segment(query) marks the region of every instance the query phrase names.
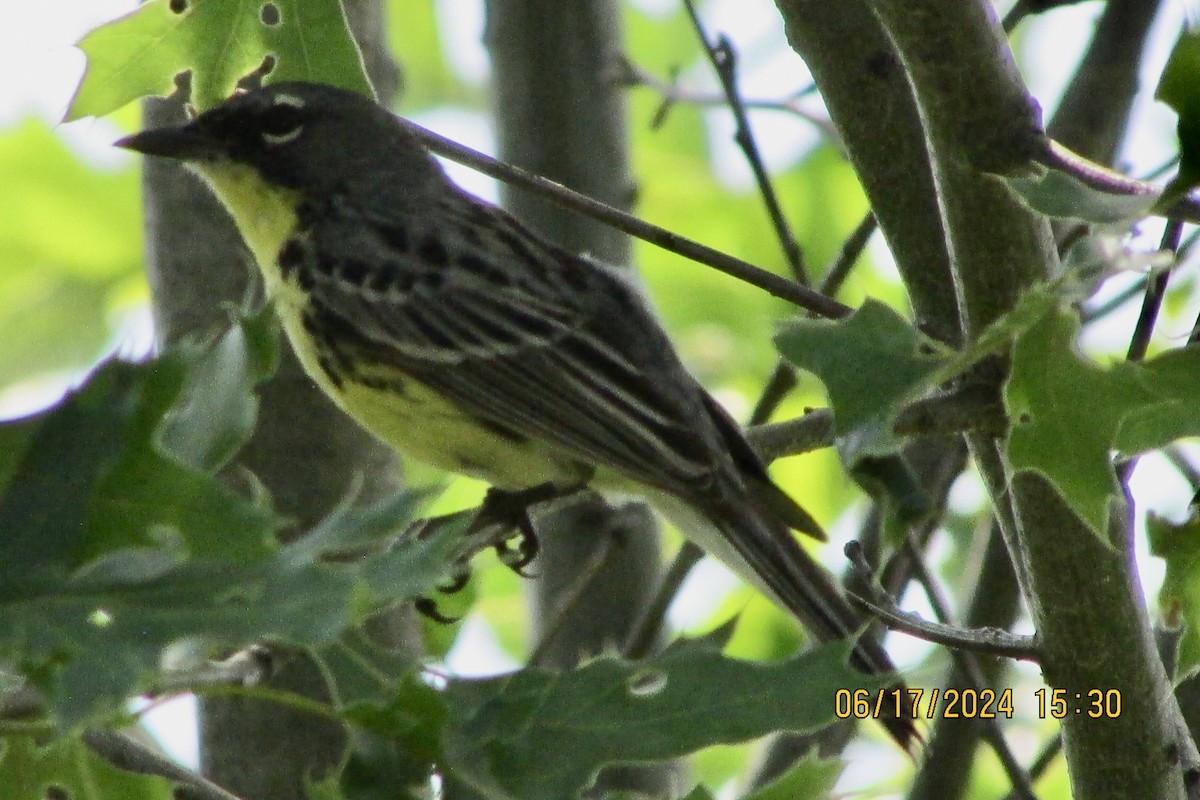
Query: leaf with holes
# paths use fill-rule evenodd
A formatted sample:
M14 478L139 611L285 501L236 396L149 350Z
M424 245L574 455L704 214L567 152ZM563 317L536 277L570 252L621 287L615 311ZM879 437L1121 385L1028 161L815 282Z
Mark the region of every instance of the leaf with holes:
M251 433L254 385L273 368L274 326L264 312L239 324L208 348L182 344L143 364L108 362L56 407L29 418L0 425L0 668L17 669L40 690L53 717L67 727L117 709L121 700L151 683L168 647L186 641L198 657L210 646L276 638L299 646L324 645L377 609L432 592L462 548L461 527L449 526L423 537L403 533L419 498L406 492L363 507L342 506L287 546L276 545L272 533L283 524L262 497L245 497L215 475Z
M151 0L127 15L92 30L77 45L87 54L87 67L66 114L66 121L105 114L143 96L172 94L176 76L190 72L191 102L199 110L209 109L231 94L240 79L270 63L268 82L299 80L322 83L373 96L360 53L351 35L340 3L333 0Z
M117 768L96 754L79 737L66 737L49 742L36 742L30 736L10 734L0 737L0 800L33 800L37 798L69 798L73 800L100 800L118 797L124 800L171 800L173 782L157 776L143 775Z
M553 800L577 796L607 764L652 762L680 757L711 745L746 741L778 731L807 731L833 721L834 699L840 690L881 688L889 679L864 675L846 665L848 654L846 643L829 644L795 658L773 663L751 662L725 657L711 641L678 641L660 655L635 664L604 656L565 673L530 669L497 678L452 681L443 693L450 716L443 742L446 755L458 774L489 797Z

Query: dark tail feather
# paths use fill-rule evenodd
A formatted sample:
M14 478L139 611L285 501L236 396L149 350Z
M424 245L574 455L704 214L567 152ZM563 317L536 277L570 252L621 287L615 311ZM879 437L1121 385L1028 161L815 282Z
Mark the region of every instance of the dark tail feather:
M822 527L806 510L775 484L764 472L763 474L743 475L752 505L766 518L778 520L791 529L811 536L820 541L826 541L827 537Z
M735 553L742 564L750 573L742 575L793 615L822 642L854 637L863 624L829 574L802 549L791 533L792 529L825 541L825 534L815 519L770 479L763 463L746 440L739 426L711 396L700 390L710 418L726 447L738 477L730 477L714 506L711 494L691 499L697 509L703 509L722 542L715 543L717 556ZM879 643L868 637L859 637L851 656L851 665L868 674L895 673L895 665ZM879 720L895 741L910 754L920 738L911 719L892 717ZM892 688L904 688L902 681Z
M782 522L773 522L768 509L733 521L726 515L712 517L720 533L753 571L778 603L793 614L820 641L830 641L852 638L861 630L862 622L829 574L802 549ZM850 662L857 669L870 675L896 672L895 666L879 642L868 636L860 636L855 643ZM894 740L910 755L920 738L912 719L886 716L879 720ZM903 681L890 689L904 689Z

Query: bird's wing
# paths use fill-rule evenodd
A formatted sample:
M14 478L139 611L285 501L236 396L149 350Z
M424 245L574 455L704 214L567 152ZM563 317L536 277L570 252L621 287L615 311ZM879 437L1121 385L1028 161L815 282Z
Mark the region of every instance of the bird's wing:
M686 497L701 497L735 469L707 408L705 394L680 364L672 347L634 287L607 268L574 257L534 237L503 211L455 196L455 206L433 220L421 215L363 219L350 215L311 232L305 243L320 286L310 303L321 324L347 333L339 337L357 358L399 370L453 400L461 409L520 435L547 442L584 462L605 466L635 480Z

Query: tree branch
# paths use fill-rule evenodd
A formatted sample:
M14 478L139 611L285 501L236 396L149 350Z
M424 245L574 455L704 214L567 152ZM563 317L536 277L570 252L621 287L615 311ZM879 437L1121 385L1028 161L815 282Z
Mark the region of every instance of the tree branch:
M616 229L687 258L709 266L823 317L837 319L847 316L854 311L850 307L786 278L647 222L552 181L498 160L448 139L408 121L411 130L430 150L504 182L523 187L544 197L552 198L564 207L587 215Z

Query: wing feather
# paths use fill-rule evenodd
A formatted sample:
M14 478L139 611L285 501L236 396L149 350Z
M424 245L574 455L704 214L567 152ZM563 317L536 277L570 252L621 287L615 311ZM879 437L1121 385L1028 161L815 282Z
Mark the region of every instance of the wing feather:
M680 363L635 287L610 270L548 247L524 234L508 216L496 210L493 223L509 233L482 244L431 226L413 233L420 219L404 219L410 236L348 237L334 224L310 232L320 313L335 318L340 331L352 324L359 334L349 346L355 359L397 369L440 392L471 414L493 420L521 434L542 440L581 460L603 466L644 483L681 495L704 494L721 470L725 450L704 404L704 395ZM450 264L435 264L393 246L398 238L427 243L437 236ZM402 273L403 281L360 274L358 281L347 280L339 262L351 259L372 269ZM520 248L505 245L519 236Z

